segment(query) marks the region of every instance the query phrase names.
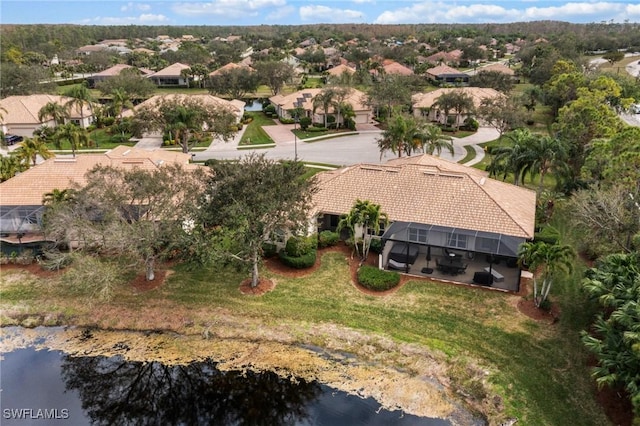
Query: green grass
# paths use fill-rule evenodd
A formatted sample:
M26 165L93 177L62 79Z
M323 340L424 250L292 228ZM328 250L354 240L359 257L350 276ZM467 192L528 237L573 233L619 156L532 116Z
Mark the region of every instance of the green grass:
M246 115L252 116L253 120L248 124L240 141L239 145L253 145L272 144L275 142L271 138L262 128L262 126L276 125L274 121L263 113L258 111L259 112L246 112Z
M463 147L465 148L466 153L465 157L459 161L459 163L464 164L472 160L476 157L476 153L473 147L467 145Z

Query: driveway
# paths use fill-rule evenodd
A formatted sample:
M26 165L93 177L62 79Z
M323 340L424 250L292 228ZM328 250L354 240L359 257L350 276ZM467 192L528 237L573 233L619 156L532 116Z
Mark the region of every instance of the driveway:
M293 159L297 150L298 159L306 162L331 164L340 166L361 163L379 164L398 157L389 151L381 157L377 144L382 131L363 131L356 134L327 139L315 140L296 140L291 132L293 125L277 125L265 127L270 135L276 136L276 147L261 149L247 149L237 150L237 143L242 135L238 135L230 142L215 141L206 151L194 153L194 161L202 161L213 158L218 159L237 159L252 152L263 153L267 159ZM497 139L499 134L494 128L480 128L477 133L465 138L454 138L454 155L444 152L439 157L450 161L458 162L466 156L466 145L472 146L476 151L476 158L467 164L475 164L484 157L484 150L476 144Z

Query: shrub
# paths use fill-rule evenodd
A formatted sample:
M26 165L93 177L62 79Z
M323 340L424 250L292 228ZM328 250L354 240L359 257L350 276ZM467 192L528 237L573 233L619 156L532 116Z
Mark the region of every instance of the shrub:
M322 132L327 131L327 128L323 127L319 127L311 126L312 127L308 127L306 131L311 132Z
M299 256L289 256L286 252L286 250L281 250L279 253L279 257L283 264L296 269L303 269L311 267L315 264L317 251L314 248L307 253L303 255Z
M303 256L316 249L317 245L317 239L315 235L311 236L293 236L288 239L285 248L286 256L297 257Z
M552 226L544 226L539 232L535 233L534 238L535 241L541 241L553 245L558 244L560 238L560 234L558 230Z
M382 250L382 240L377 238L373 238L371 241L370 246L370 251L371 251L377 254L380 254Z
M376 291L384 291L392 288L398 285L400 281L400 275L398 272L381 270L375 267L367 265L362 265L358 271L357 276L359 284L368 289Z
M479 126L479 125L478 121L473 118L469 117L465 121L463 126L461 127L465 130L473 131L477 131Z
M292 118L290 118L280 117L279 120L282 124L294 124L295 122L296 121Z
M323 248L333 246L337 244L339 240L339 233L328 230L324 231L320 232L318 240L318 247Z
M305 116L305 117L300 118L299 122L301 130L307 130L311 124L312 122L311 118Z
M262 244L263 257L265 258L269 258L274 257L277 253L277 245L273 243L269 242L266 242Z
M276 109L275 105L271 104L269 104L263 108L263 112L268 115L272 114L276 114Z
M115 117L106 117L102 120L102 124L105 126L111 126L113 125L115 121Z

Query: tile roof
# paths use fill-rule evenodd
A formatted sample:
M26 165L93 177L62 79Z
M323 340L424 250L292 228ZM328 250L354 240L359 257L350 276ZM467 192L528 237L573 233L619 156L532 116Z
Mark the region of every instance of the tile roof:
M489 178L481 171L425 154L391 161L382 165L360 164L318 174L318 191L314 195L314 212L342 215L351 209L356 199L367 200L380 205L392 221L412 222L503 234L525 238L532 238L534 234L536 195L534 191Z
M285 95L278 94L269 98L270 102L281 107L283 110L288 110L296 108L294 104L298 98L302 98L304 94L308 94L303 104L303 108L306 110L313 110L313 99L317 94L321 93L323 89L317 88L311 88L298 91L291 94ZM351 89L350 93L345 101L351 104L355 111L368 111L372 108L364 104L365 94L357 89ZM331 107L328 111L334 111Z
M503 73L511 76L515 75L515 71L507 66L501 63L496 63L498 64L493 64L483 67L482 67L477 70L478 72L489 71L494 71Z
M469 87L462 87L460 88L443 88L425 93L417 93L412 96L412 104L413 108L430 108L437 100L441 96L446 93L450 93L455 91L465 93L471 97L475 107L479 107L484 99L495 98L505 96L494 89L489 88Z
M326 71L329 75L336 76L340 76L342 73L346 72L350 74L352 74L356 72L356 70L344 64L341 64L329 69Z
M431 75L436 77L441 75L458 74L464 74L464 73L456 69L446 65L438 65L438 66L431 68L427 69L427 74Z
M100 72L92 75L92 77L100 76L101 77L108 77L115 76L119 75L124 69L134 68L132 66L125 64L117 64Z
M150 77L172 77L181 76L181 71L190 68L190 66L177 62L149 76Z
M209 76L215 76L224 72L235 69L246 69L252 71L254 71L254 69L247 65L243 63L229 63L225 65L216 70L209 73Z
M139 104L132 110L127 110L122 115L126 117L135 115L135 111L143 107L152 107L164 99L178 103L180 103L184 98L195 99L200 99L205 104L210 104L224 107L229 109L234 114L237 116L241 116L244 112L245 102L238 100L229 101L209 94L196 94L188 95L187 94L177 94L156 95Z
M38 117L39 110L48 103L52 102L64 105L73 98L58 95L36 94L37 95L14 96L10 96L0 100L0 108L4 109L3 123L8 126L19 124L40 124ZM77 118L81 117L80 111L76 106L70 110L70 118ZM86 104L83 108L84 116L87 117L91 115L91 111Z
M413 70L397 62L390 62L392 63L385 64L383 67L385 71L385 73L389 74L406 75L410 75L414 74Z
M12 178L0 184L0 205L11 206L41 205L43 195L56 189L62 190L85 182L85 174L97 165L132 168L136 167L150 170L160 166L164 163L180 163L187 169L200 167L194 164L189 164L191 155L178 152L160 150L148 151L125 146L119 146L104 154L85 154L79 155L74 158L52 158L19 174Z

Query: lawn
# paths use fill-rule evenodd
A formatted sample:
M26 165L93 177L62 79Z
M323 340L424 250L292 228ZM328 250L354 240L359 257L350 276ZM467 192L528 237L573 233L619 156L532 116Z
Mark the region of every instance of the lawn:
M515 306L519 296L421 280L410 281L395 293L381 298L360 293L351 283L348 263L343 253L330 253L322 256L322 264L314 273L294 279L265 269L264 274L277 282L275 290L260 297L242 295L237 288L245 275L230 267L192 269L180 264L162 288L141 295L125 285L116 289L116 295L111 302L88 303L78 294L70 294L59 286L37 283L38 291L28 291L14 280L2 284L0 295L3 308L18 307L24 312L72 312L75 323L114 324L130 327L153 328L154 324L138 314L155 310L188 315L195 324L204 324L217 313L230 312L245 327L259 327L261 334L284 324L300 344L321 346L326 343L321 336L306 333L311 324L331 324L428 348L447 364L450 378L469 393L482 398L487 390L501 396L506 416L517 418L520 425L603 425L608 423L593 398L593 384L585 366L587 357L577 334L588 322L588 313L582 308L583 297L577 288L577 279L568 279L552 290L553 296L562 306L562 314L557 324L536 322L519 313ZM357 356L370 356L375 348L355 346L345 350ZM109 318L108 312L119 312L119 317ZM126 323L123 312L130 316L132 323ZM101 305L99 316L94 310ZM395 368L410 368L397 364Z
M262 128L264 126L268 126L275 125L275 122L260 111L255 111L253 112L246 112L245 114L251 117L252 121L245 126L247 126L239 143L241 145L254 145L273 144L274 142L271 138Z

